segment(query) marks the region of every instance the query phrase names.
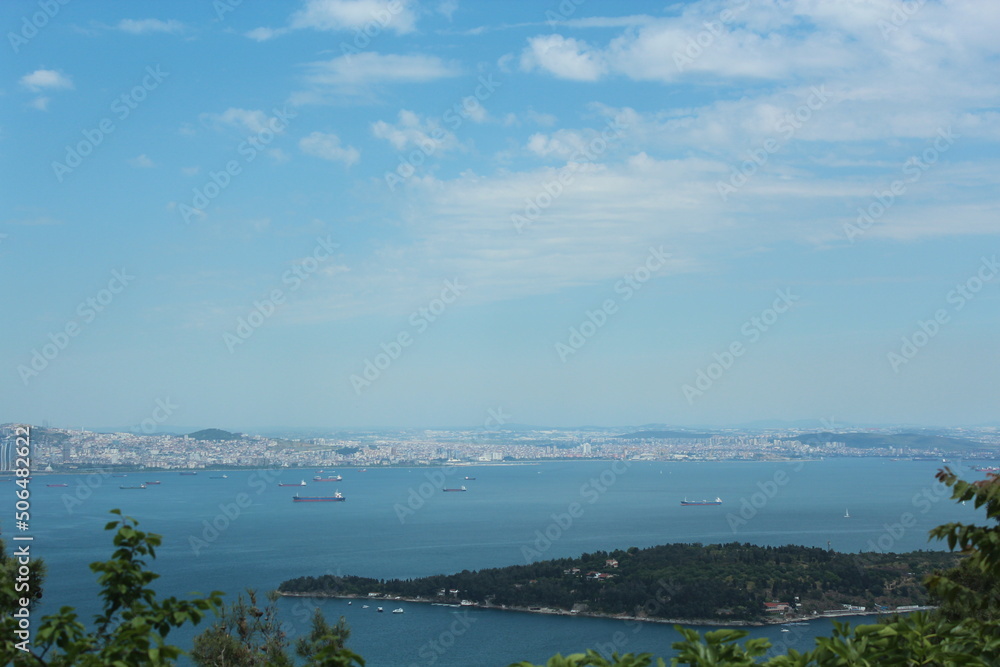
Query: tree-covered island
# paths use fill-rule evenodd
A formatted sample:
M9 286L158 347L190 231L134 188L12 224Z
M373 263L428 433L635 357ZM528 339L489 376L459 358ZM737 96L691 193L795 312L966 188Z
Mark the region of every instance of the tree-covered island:
M696 543L586 553L578 558L556 559L529 564L410 579L379 579L350 576L302 577L283 582L278 589L283 595L352 598L397 599L537 612L626 617L654 621L696 621L730 625L755 624L822 615L887 612L929 603L926 589L920 584L926 575L957 566L959 556L947 552L867 553L855 555L802 546L765 547L738 543L704 545Z

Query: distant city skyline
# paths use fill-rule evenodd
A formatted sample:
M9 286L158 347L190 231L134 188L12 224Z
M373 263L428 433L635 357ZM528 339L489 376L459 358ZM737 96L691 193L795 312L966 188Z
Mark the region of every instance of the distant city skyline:
M253 431L279 427L410 428L508 423L561 427L666 424L706 429L773 420L954 427L999 423L1000 326L1000 83L996 79L1000 5L984 2L758 4L742 0L480 3L463 0L313 0L268 4L219 2L0 4L7 63L0 85L0 180L7 205L0 219L0 274L5 280L0 422L173 431L186 424Z

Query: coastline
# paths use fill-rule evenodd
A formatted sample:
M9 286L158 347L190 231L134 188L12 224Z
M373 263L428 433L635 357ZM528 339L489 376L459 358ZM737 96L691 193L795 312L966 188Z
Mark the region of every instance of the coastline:
M562 616L594 618L661 624L724 627L762 627L815 620L859 616L892 616L917 611L931 610L933 606L922 606L904 611L863 611L837 610L814 615L776 618L770 618L760 621L744 621L740 620L726 621L715 619L680 619L636 616L625 613L619 614L567 610L545 607L498 606L478 603L462 604L444 603L432 598L392 596L371 597L354 594L303 593L279 591L279 596L293 598L314 598L360 600L373 602L429 604L457 608L464 608Z

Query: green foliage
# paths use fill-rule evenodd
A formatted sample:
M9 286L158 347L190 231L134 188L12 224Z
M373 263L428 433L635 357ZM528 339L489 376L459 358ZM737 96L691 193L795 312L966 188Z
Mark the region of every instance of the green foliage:
M609 660L593 650L589 650L585 653L572 654L568 656L557 655L551 658L543 665L536 665L530 662L521 662L512 664L508 667L583 667L587 666L596 667L650 667L653 663L652 655L647 653L638 655L632 654L621 655L614 653ZM662 658L657 660L656 667L666 667Z
M236 667L255 667L260 666L291 667L293 663L286 654L287 641L278 618L276 604L277 594L268 594L268 604L262 609L258 606L256 590L247 589L247 599L241 594L236 601L223 610L220 620L195 638L193 650L191 656L196 665L203 667L227 666Z
M1000 527L996 523L986 526L951 523L933 529L930 536L946 540L951 549L959 548L966 558L957 568L929 575L924 582L931 594L943 603L939 609L895 618L879 624L858 626L852 630L849 625L836 623L832 637L817 638L814 651L803 653L794 650L761 663L755 662L771 645L765 640L749 640L744 647L736 643L747 633L728 631L728 636L709 632L703 638L695 631L677 627L685 639L673 645L680 653L671 664L704 667L763 664L769 667L881 667L887 665L915 666L962 665L988 666L1000 663L1000 624L997 601L1000 584ZM971 483L960 480L946 468L938 474L939 481L952 488L955 501L974 501L976 508L986 506L987 518L995 522L1000 520L1000 477Z
M299 638L296 644L296 653L307 661L307 665L322 665L326 667L353 667L357 665L364 666L365 662L360 656L347 649L345 645L350 633L344 617L340 617L336 626L330 626L319 609L315 609L312 620L309 635Z
M215 591L205 598L182 600L172 597L160 600L149 586L159 576L145 569L145 557L155 558L155 548L160 545L160 536L137 530L138 522L129 517L122 517L120 510L111 511L121 519L107 523L105 530L116 530L113 542L116 548L111 560L92 563L89 568L98 575L104 611L95 616L93 631L86 630L72 607L64 606L57 613L43 617L37 627L31 653L20 652L7 640L0 651L0 661L19 665L104 667L110 665L125 667L141 665L169 665L183 652L179 648L166 644L165 640L172 629L189 623L198 624L207 613L219 609L222 593ZM6 637L13 635L4 627Z
M954 555L940 552L915 552L907 555L872 553L859 556L800 546L769 547L732 543L719 545L677 544L595 553L528 564L404 580L380 580L350 576L303 577L283 582L279 588L282 592L318 595L350 595L364 597L371 592L392 596L440 600L439 591L459 590L458 598L494 606L578 609L604 614L668 618L759 621L765 616L763 602L778 600L789 602L799 596L803 611L836 607L841 603L898 605L927 603L929 595L919 586L920 576L940 567L950 567L958 561ZM589 572L611 574L610 578L593 579ZM617 568L606 564L611 557L618 561Z
M279 618L276 604L279 594L274 591L267 594L268 604L262 608L258 605L256 590L247 589L247 599L242 595L224 610L219 621L195 638L191 659L200 667L290 667L295 664L287 651L289 642ZM316 609L311 619L310 632L296 641L296 654L306 659L306 667L352 667L365 664L362 658L344 647L350 632L343 618L333 627L328 624L320 611Z

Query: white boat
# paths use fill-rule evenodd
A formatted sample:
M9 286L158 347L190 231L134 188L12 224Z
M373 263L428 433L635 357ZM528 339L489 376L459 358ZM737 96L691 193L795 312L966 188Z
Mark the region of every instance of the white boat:
M392 611L392 613L396 614L400 614L404 613L404 610L401 608L397 608Z
M844 518L850 518L849 510L846 510L845 508L845 513Z
M369 605L363 605L363 607L361 608L365 609L369 608Z
M383 608L381 606L376 608L378 613L382 613L383 612Z

